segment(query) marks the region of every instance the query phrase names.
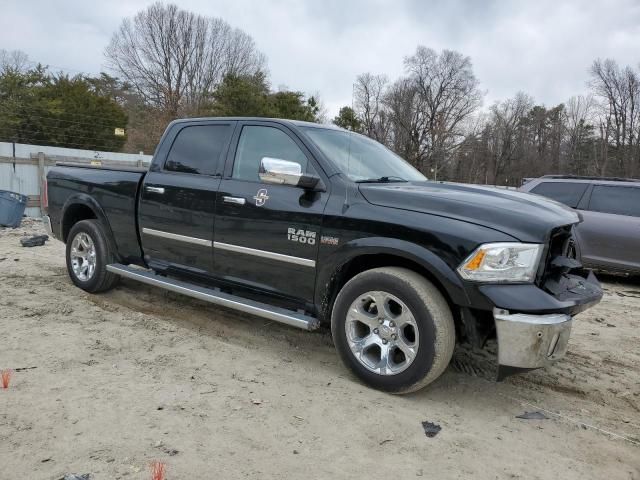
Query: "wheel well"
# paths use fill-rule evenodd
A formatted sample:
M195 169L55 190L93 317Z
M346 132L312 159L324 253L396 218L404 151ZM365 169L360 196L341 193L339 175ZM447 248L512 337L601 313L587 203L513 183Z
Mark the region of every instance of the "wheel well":
M62 240L66 242L69 232L74 225L81 220L96 219L97 217L94 211L89 207L83 204L73 204L68 207L65 212L62 224Z
M460 310L452 301L448 293L438 279L429 271L421 265L417 263L402 257L390 254L368 254L357 257L342 265L339 269L338 273L334 275L326 291L322 311L320 317L322 322L330 322L331 312L337 294L348 281L355 276L367 270L384 267L402 267L413 271L423 276L433 284L442 294L449 305L455 320L457 329L460 323Z

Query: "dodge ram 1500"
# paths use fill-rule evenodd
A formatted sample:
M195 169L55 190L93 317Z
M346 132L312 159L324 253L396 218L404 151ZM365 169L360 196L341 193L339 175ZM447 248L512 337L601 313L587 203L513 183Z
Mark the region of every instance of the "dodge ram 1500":
M334 127L288 120L251 118L204 118L173 121L166 129L148 170L59 165L48 173L49 216L45 218L54 237L66 243L66 262L72 282L88 292L101 292L114 287L121 276L308 330L330 324L335 347L344 363L364 382L383 391L402 393L416 390L435 380L449 364L456 342L465 342L481 349L489 339L497 339L499 377L524 370L543 367L561 358L567 350L573 316L598 302L603 293L594 275L567 254L573 226L580 221L579 215L557 202L523 193L478 186L432 182L384 146L364 136Z

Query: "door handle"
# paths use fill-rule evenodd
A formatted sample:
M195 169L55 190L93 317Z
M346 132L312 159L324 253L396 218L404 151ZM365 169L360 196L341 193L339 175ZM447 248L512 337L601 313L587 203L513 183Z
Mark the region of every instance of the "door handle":
M241 197L224 196L222 200L226 203L238 205L243 205L246 203L246 199Z
M165 189L162 187L146 186L145 189L148 192L156 193L160 194L164 194L165 193Z

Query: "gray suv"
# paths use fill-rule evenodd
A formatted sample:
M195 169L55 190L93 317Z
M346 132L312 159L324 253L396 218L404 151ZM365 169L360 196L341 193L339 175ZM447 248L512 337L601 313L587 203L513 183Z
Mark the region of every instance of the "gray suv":
M579 211L584 221L575 227L575 253L585 266L596 269L621 273L640 274L640 180L613 178L603 178L550 175L530 180L518 190L541 195L553 199Z

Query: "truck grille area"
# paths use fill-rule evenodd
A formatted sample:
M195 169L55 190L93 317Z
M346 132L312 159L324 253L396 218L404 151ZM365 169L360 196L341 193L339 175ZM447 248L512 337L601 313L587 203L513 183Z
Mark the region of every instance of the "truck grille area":
M537 282L538 286L544 287L548 280L552 277L556 277L563 273L575 273L576 270L582 270L582 266L579 259L575 258L575 250L573 236L573 225L567 225L553 230L550 239L548 247L545 253L545 259L538 273Z
M581 305L579 309L574 310L574 314L599 301L602 295L602 291L597 280L591 271L583 268L579 260L575 256L575 251L572 233L573 229L570 225L555 229L552 233L547 251L543 268L539 276L538 286L560 301L576 301Z

